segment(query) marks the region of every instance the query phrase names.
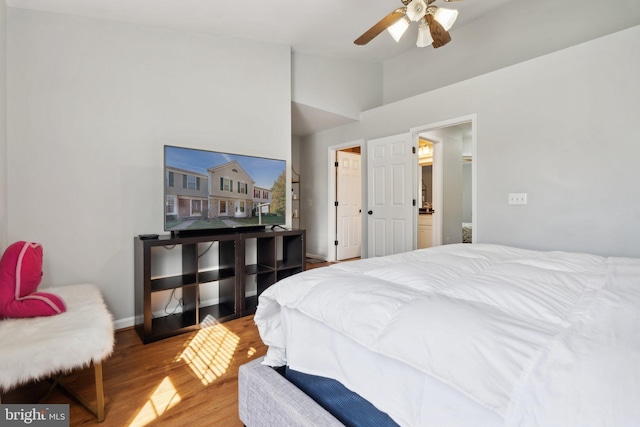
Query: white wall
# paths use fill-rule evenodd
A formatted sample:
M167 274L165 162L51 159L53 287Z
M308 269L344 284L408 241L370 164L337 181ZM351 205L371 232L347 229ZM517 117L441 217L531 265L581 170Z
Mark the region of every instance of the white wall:
M293 168L299 173L300 171L300 137L291 137L291 163Z
M7 66L6 49L6 6L5 2L0 2L0 33L0 252L3 252L7 244L6 240L7 232L7 163L6 152L7 148L6 133L6 70Z
M360 112L382 105L382 64L363 61L350 60L298 53L293 53L292 58L292 101L356 120L360 119Z
M115 318L127 323L133 315L133 238L140 233L163 233L163 144L169 144L291 160L291 56L289 47L213 36L8 8L8 240L34 240L44 245L44 285L59 285L91 281L100 287Z
M640 2L636 0L608 0L605 8L600 0L512 0L490 13L462 26L455 24L450 31L453 40L444 47L436 49L431 47L410 50L384 63L384 83L383 96L385 104L400 100L441 87L484 74L587 41L640 24Z
M640 191L637 187L640 125L640 54L640 25L595 40L362 113L360 122L310 136L302 143L301 168L312 175L313 210L308 229L307 250L312 253L326 254L327 169L325 165L315 166L316 159L326 158L328 146L363 138L369 139L406 132L412 128L477 113L478 124L477 136L478 198L478 241L507 244L536 249L575 250L607 255L640 256L640 226ZM525 206L509 206L506 195L511 192L528 192L529 204Z

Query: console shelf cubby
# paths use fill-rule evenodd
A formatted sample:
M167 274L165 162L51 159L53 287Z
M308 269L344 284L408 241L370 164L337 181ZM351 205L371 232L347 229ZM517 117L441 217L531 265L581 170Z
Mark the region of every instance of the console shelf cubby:
M148 343L200 328L201 323L212 320L222 322L255 313L258 296L276 281L305 270L305 230L261 230L256 231L214 235L182 236L167 235L152 239L134 238L135 294L135 317L136 329L142 341ZM169 304L154 304L155 298L172 303L176 307L169 312L166 308ZM158 306L166 307L159 313Z
M270 286L280 279L305 270L305 230L300 230L278 231L276 235L261 233L252 233L246 234L243 240L244 270L244 279L245 283L243 295L243 315L253 314L256 309L259 295Z

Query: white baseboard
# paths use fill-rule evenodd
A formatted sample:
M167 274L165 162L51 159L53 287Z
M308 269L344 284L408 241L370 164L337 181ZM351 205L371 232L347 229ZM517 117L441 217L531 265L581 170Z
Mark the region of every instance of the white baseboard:
M122 319L118 319L113 322L114 324L114 328L116 331L122 329L128 328L134 326L135 324L135 317L129 317Z
M327 257L323 255L319 255L310 253L306 253L306 257L309 258L319 259L326 262L327 261Z

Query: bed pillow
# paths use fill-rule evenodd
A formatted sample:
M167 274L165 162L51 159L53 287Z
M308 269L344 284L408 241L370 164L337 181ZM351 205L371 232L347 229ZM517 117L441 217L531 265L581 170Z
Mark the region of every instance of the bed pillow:
M0 318L18 318L55 315L66 311L66 306L63 300L57 295L41 292L36 292L42 277L42 265L43 253L41 244L21 241L12 244L6 250L0 260Z

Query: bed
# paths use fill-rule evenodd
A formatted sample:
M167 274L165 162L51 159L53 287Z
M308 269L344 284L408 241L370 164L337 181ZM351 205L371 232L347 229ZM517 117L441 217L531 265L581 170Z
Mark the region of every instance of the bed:
M627 426L640 424L640 260L563 252L545 252L482 244L455 244L419 250L385 257L365 259L311 270L284 279L261 294L255 320L268 352L261 364L268 366L284 366L296 372L336 381L384 413L400 426Z

